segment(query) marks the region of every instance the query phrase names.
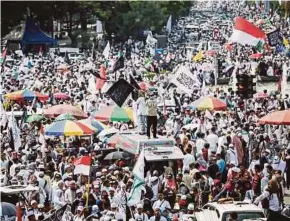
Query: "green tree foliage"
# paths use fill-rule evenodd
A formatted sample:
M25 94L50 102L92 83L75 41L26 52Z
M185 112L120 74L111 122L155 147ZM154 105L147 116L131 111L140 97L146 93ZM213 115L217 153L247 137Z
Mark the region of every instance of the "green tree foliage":
M71 36L75 27L80 24L82 31L86 31L89 16L97 16L103 23L108 36L110 36L113 32L118 38L125 39L129 36L136 36L142 31L148 29L159 32L165 24L168 18L171 14L174 19L190 10L191 2L187 1L131 1L54 1L30 2L28 1L10 2L1 2L2 20L2 36L6 34L23 19L27 11L28 6L43 30L51 32L54 19L58 19L67 24L67 30L70 36Z

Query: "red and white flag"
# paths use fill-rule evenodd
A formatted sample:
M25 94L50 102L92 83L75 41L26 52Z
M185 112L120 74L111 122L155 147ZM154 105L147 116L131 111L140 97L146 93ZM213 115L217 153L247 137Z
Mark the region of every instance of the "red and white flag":
M77 174L82 174L88 176L90 175L91 158L90 156L89 156L84 156L77 158L74 162L75 170L74 168L74 172L75 176Z
M258 42L262 40L262 41L266 38L266 34L260 29L245 19L241 17L237 17L235 20L235 23L234 27L233 32L229 40L231 41L229 42L235 42L239 43L243 45L248 45L255 46L259 43Z

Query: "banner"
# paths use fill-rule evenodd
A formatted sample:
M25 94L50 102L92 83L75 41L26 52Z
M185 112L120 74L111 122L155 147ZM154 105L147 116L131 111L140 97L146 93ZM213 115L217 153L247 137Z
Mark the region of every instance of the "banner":
M157 44L157 39L154 38L150 35L148 35L146 39L146 43L151 46L154 47L155 47L156 42Z
M277 45L278 43L279 45L280 39L280 30L278 29L274 31L266 34L268 39L268 44L272 47Z
M108 94L112 100L120 107L122 107L123 104L126 100L128 96L132 93L134 89L132 85L125 80L123 79L119 79L118 81L113 84L111 88L106 92L107 96Z
M18 127L16 120L14 116L13 111L11 112L11 116L9 120L9 127L11 130L14 143L14 147L15 151L19 151L18 150L21 146L20 129Z
M194 76L186 67L182 66L183 67L180 67L176 74L176 75L171 81L171 83L175 84L176 86L185 92L190 94L193 92L194 88L194 85L195 87L197 83Z

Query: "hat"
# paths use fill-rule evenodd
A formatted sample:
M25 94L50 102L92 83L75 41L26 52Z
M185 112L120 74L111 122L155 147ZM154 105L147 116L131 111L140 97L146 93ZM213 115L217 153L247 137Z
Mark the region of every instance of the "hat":
M113 174L116 175L120 173L117 169L116 172L115 170Z
M111 208L117 208L118 207L116 203L111 203Z
M189 204L187 209L190 210L194 210L194 205L191 203Z
M107 172L107 169L101 169L103 170L100 172L105 173Z
M235 161L230 161L230 165L235 165Z
M264 151L270 154L272 152L268 149L267 149Z
M81 193L82 193L82 190L81 189L77 189L76 192L76 194Z
M83 206L78 206L77 209L77 211L83 211Z
M36 200L32 200L31 203L32 206L35 202L36 203L38 202Z
M41 163L38 167L38 169L44 169L44 165L42 164Z
M39 204L38 207L39 209L44 208L44 205L43 204Z
M187 196L186 195L182 195L181 198L181 200L186 200L187 198Z
M141 204L137 204L137 209L142 209L143 207L143 205Z
M232 167L232 171L238 173L240 172L240 169L238 167L234 167L233 169Z
M96 175L96 177L101 177L102 175L102 173L101 172L97 172Z

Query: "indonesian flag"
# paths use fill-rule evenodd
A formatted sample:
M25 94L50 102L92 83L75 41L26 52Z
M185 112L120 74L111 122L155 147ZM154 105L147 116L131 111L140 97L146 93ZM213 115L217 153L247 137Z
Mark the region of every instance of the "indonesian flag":
M75 170L74 168L74 172L75 176L77 174L82 174L88 176L90 175L90 169L91 161L91 157L89 156L84 156L77 158L74 162Z
M256 46L260 40L262 40L266 38L266 36L264 32L253 24L246 20L246 19L239 17L238 16L235 20L235 24L234 27L233 32L230 38L230 42L235 42L239 43L243 45L247 45Z

